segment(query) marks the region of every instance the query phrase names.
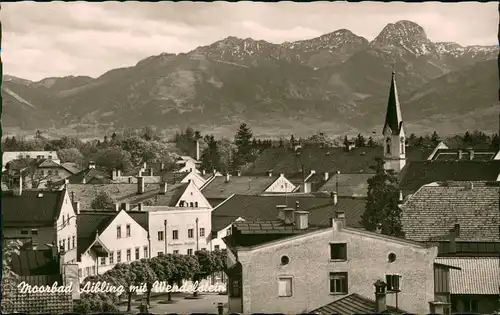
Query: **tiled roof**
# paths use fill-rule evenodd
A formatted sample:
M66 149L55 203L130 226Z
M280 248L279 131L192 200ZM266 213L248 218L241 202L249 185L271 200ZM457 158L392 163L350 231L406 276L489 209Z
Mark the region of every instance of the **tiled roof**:
M77 217L77 242L78 258L84 252L85 252L95 239L97 232L102 233L120 212L112 211L104 211L82 211ZM126 212L139 224L146 230L148 230L148 218L146 212L130 211Z
M7 227L24 227L47 226L53 226L55 221L58 217L63 203L65 192L64 190L53 191L31 190L23 189L21 196L14 196L12 191L2 191L1 202L1 209L3 216L3 224Z
M375 301L360 295L356 293L352 293L344 297L319 308L308 313L315 313L325 315L337 314L340 315L365 314L376 314L376 305ZM393 307L389 306L384 313L397 314L411 314L411 312L404 311Z
M226 176L221 176L213 179L210 183L203 187L202 192L205 197L209 199L227 198L234 194L254 195L264 193L269 186L276 181L278 177L276 176L271 177L267 176L230 176L229 182L226 182Z
M448 258L436 258L434 262L460 268L462 270L450 269L449 273L450 281L450 294L493 295L500 295L500 258L496 257L450 257Z
M319 188L319 191L327 191L329 192L336 191L337 183L338 181L338 196L352 196L363 197L367 196L368 184L368 179L372 178L375 174L333 174L329 179L324 185Z
M284 173L287 178L291 178L291 174L301 173L303 164L306 174L311 170L315 170L318 174L326 172L332 173L338 171L342 173L369 173L373 172L371 168L375 163L374 158L382 156L383 150L380 146L373 148L369 147L355 148L349 151L342 147L332 148L325 148L305 147L299 150L300 154L290 148L270 148L263 151L249 169L243 173L248 174L261 176L266 174L267 171L272 170L277 174ZM408 161L415 161L426 160L428 156L432 153L432 149L423 149L415 147L408 147L406 153Z
M423 185L439 181L496 181L500 171L500 161L496 160L486 161L438 161L421 161L411 162L406 165L400 174L400 186L405 194L412 193L419 189Z
M18 254L13 254L11 264L13 272L20 276L50 275L59 274L60 267L57 259L53 256L52 249L47 250L20 250Z
M83 183L83 178L87 184L103 184L111 182L111 174L104 169L98 168L87 168L67 178L70 184L79 184Z
M80 202L81 208L84 209L90 209L92 202L99 193L105 192L112 198L115 203L124 203L135 204L149 200L155 205L163 205L168 206L175 205L187 186L186 184L167 185L167 192L165 195L159 194L160 188L158 184L145 184L145 192L142 194L138 194L138 184L67 184L67 189L70 194L74 193L75 201Z
M81 171L79 167L74 163L67 162L65 163L61 163L61 165L73 174L75 174Z
M439 149L434 156L432 160L472 160L483 161L491 160L496 156L497 151L489 150L474 149L472 159L471 159L471 155L469 150L465 149L459 150L461 149ZM459 159L459 151L461 151L461 156Z
M460 225L459 239L471 241L500 241L499 229L500 223L499 200L499 190L498 183L492 186L484 182L473 182L473 187L466 187L471 183L465 182L451 182L449 183L435 184L423 186L402 205L403 212L402 219L403 229L407 238L417 241L427 241L447 237L456 224Z
M314 226L325 227L330 226L330 221L333 215L335 208L332 203L332 199L328 197L316 197L288 194L289 195L267 196L235 195L221 204L212 211L212 230L219 231L226 227L239 217L246 220L259 221L272 221L277 220L277 215L276 206L285 204L286 201L289 206L295 207L297 200L301 211L309 211L309 225ZM336 207L345 211L346 217L346 222L349 227L362 227L359 223L361 215L364 211L366 203L366 199L361 199L345 198L339 197L337 206Z

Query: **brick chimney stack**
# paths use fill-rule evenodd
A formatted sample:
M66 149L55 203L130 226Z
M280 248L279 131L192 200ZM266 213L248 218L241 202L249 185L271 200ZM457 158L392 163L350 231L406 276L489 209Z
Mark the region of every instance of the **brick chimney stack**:
M381 280L376 280L378 281L374 283L375 289L375 296L376 306L375 313L380 314L386 311L387 311L386 298L386 283Z
M138 189L138 194L143 194L145 191L145 187L144 178L142 176L138 176L140 177L137 177Z

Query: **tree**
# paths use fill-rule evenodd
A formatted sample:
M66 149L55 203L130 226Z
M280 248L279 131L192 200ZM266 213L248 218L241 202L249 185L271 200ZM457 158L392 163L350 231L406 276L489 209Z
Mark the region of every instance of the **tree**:
M137 282L135 278L136 274L132 270L131 264L117 263L112 269L107 271L105 275L113 279L115 279L115 283L123 286L125 290L127 297L127 312L131 312L131 301L133 292L130 290L132 285Z
M500 138L498 134L496 133L491 137L490 146L491 148L498 149L500 145Z
M289 141L290 141L290 145L292 148L296 148L295 147L297 144L296 140L293 134L292 134Z
M359 133L355 140L355 143L356 147L365 147L366 145L366 139L360 134Z
M69 148L67 149L60 149L57 153L62 163L70 162L73 163L80 164L83 162L84 158L81 152L76 148Z
M129 170L132 166L131 157L130 153L120 148L121 147L113 146L115 147L110 147L98 153L95 159L96 164L100 166L105 168L110 171L115 169L125 171Z
M372 136L371 135L368 139L367 146L370 147L376 147L377 145Z
M41 172L38 168L40 161L30 158L19 158L11 161L5 166L8 171L9 177L20 175L22 179L23 187L27 189L30 185L30 188L38 189L43 181L48 179L51 175L46 174Z
M95 292L85 292L81 294L80 299L75 302L73 311L78 313L85 314L97 312L117 312L118 308L115 306L119 301L119 297L115 293ZM101 275L97 275L86 277L83 282L85 283L90 282L90 283L105 282L111 285L117 286L120 285L119 281L113 278L107 273Z
M381 158L377 158L375 168L376 173L372 178L368 179L368 195L365 212L363 213L361 222L364 228L371 232L380 229L382 234L403 237L401 219L401 210L399 206L399 191L397 178L392 172L384 170L384 163Z
M238 166L248 163L252 161L252 147L251 142L253 135L252 131L248 125L242 122L235 136L235 140L234 142L237 148L237 162Z
M166 281L169 285L173 285L174 283L173 279L175 274L175 268L174 261L170 255L166 256L164 255L159 255L148 260L148 263L155 274L159 282L160 281ZM168 296L168 301L172 301L171 292L167 292ZM148 305L149 303L149 294L148 296Z
M2 252L2 278L1 280L2 296L0 308L0 313L7 313L13 311L12 309L14 294L16 292L19 281L19 276L13 272L11 265L12 260L14 255L19 255L19 250L23 244L19 240L11 241L5 241Z
M349 140L347 136L348 135L345 135L343 143L344 147L347 147L345 148L349 147Z
M220 154L218 148L218 144L213 135L207 135L204 140L207 144L207 146L203 151L201 155L201 165L202 169L210 171L215 169L221 171L221 159Z
M114 202L112 198L104 191L101 191L94 199L91 203L91 208L95 210L112 209L113 207Z
M150 297L152 285L157 279L157 277L154 271L148 263L146 259L140 259L142 260L131 262L130 267L131 271L134 275L132 284L136 286L141 286L146 283L147 289L147 304L150 305Z
M220 266L218 264L217 257L210 252L205 250L195 251L195 256L198 262L199 267L196 271L193 276L193 282L200 281L206 278L216 272ZM196 290L193 295L195 297L199 294Z
M413 133L412 132L408 138L408 142L410 146L414 146L416 144L417 138L415 134Z
M432 134L430 139L433 145L438 145L441 140L439 136L435 130Z
M220 159L220 171L225 172L227 172L229 169L234 157L234 153L236 152L236 148L235 144L228 139L224 138L222 138L217 142L217 146Z

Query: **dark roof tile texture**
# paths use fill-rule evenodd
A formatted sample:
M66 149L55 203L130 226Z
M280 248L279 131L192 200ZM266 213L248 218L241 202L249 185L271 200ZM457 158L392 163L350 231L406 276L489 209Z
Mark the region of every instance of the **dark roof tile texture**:
M315 313L325 315L337 314L340 315L365 314L376 314L376 303L372 300L362 296L356 293L351 294L346 296L310 312L308 313ZM401 314L410 314L410 312L403 311L394 307L389 306L386 313L394 314L398 315Z
M277 176L270 177L268 176L230 176L228 182L225 175L224 176L216 177L209 183L203 187L202 192L205 197L209 199L214 199L227 198L234 194L249 195L255 195L263 193L273 183L277 180Z

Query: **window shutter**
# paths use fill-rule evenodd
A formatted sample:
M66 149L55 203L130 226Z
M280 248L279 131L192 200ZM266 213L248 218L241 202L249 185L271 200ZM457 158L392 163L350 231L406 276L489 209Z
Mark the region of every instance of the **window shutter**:
M285 279L280 279L279 282L279 296L286 296L286 286Z
M387 287L387 291L392 291L392 281L391 277L392 279L391 275L386 275L386 281Z

